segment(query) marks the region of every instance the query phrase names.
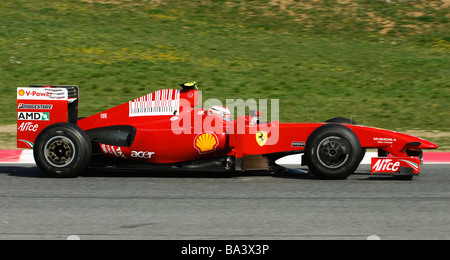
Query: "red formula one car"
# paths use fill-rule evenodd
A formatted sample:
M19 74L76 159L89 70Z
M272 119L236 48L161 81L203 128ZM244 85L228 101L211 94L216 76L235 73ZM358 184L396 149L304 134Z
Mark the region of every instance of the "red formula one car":
M283 168L275 163L279 158L293 154L302 154L302 165L308 166L310 172L320 178L329 179L344 179L354 173L369 147L378 149L379 157L372 159L372 174L386 174L409 179L421 171L423 149L438 149L437 145L422 139L391 131L357 125L347 119L339 118L332 119L324 123L298 123L260 122L260 112L250 111L249 115L238 116L234 120L227 107L215 106L208 110L197 107L199 102L199 91L194 83L181 84L182 89L160 90L86 118L78 118L79 90L77 86L33 86L17 89L18 118L17 144L19 148L32 148L37 166L47 175L53 177L77 177L90 166L101 167L110 167L143 168L159 170L194 171L240 171L265 170L274 172Z

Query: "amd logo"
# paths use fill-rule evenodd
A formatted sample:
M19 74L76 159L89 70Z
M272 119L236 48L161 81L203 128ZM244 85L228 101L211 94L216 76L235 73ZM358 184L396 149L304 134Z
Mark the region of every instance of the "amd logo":
M49 121L50 119L50 113L48 112L18 112L18 120L35 121Z

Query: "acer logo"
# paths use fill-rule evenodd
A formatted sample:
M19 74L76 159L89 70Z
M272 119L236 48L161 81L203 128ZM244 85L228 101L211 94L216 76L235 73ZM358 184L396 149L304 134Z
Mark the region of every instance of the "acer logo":
M131 156L133 158L147 159L151 159L153 154L156 154L153 152L141 151L137 152L139 151L132 151Z
M399 172L401 163L398 161L395 162L391 159L379 159L372 167L372 171L375 172Z
M36 132L38 130L39 126L38 124L34 124L30 122L24 122L18 127L18 131L23 132Z

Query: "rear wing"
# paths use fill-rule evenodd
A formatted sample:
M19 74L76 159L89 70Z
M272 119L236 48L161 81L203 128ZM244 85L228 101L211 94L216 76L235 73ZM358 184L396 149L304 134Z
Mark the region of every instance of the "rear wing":
M36 138L41 131L52 124L63 122L67 122L77 124L78 114L79 88L76 86L54 86L30 85L30 88L17 88L17 148L33 148Z

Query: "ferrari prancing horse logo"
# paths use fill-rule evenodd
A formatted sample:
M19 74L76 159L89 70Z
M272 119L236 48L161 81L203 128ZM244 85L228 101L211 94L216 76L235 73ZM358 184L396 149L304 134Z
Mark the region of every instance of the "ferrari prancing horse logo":
M266 132L258 131L256 134L256 140L259 146L260 144L261 148L263 146L266 144L268 137L268 133Z

